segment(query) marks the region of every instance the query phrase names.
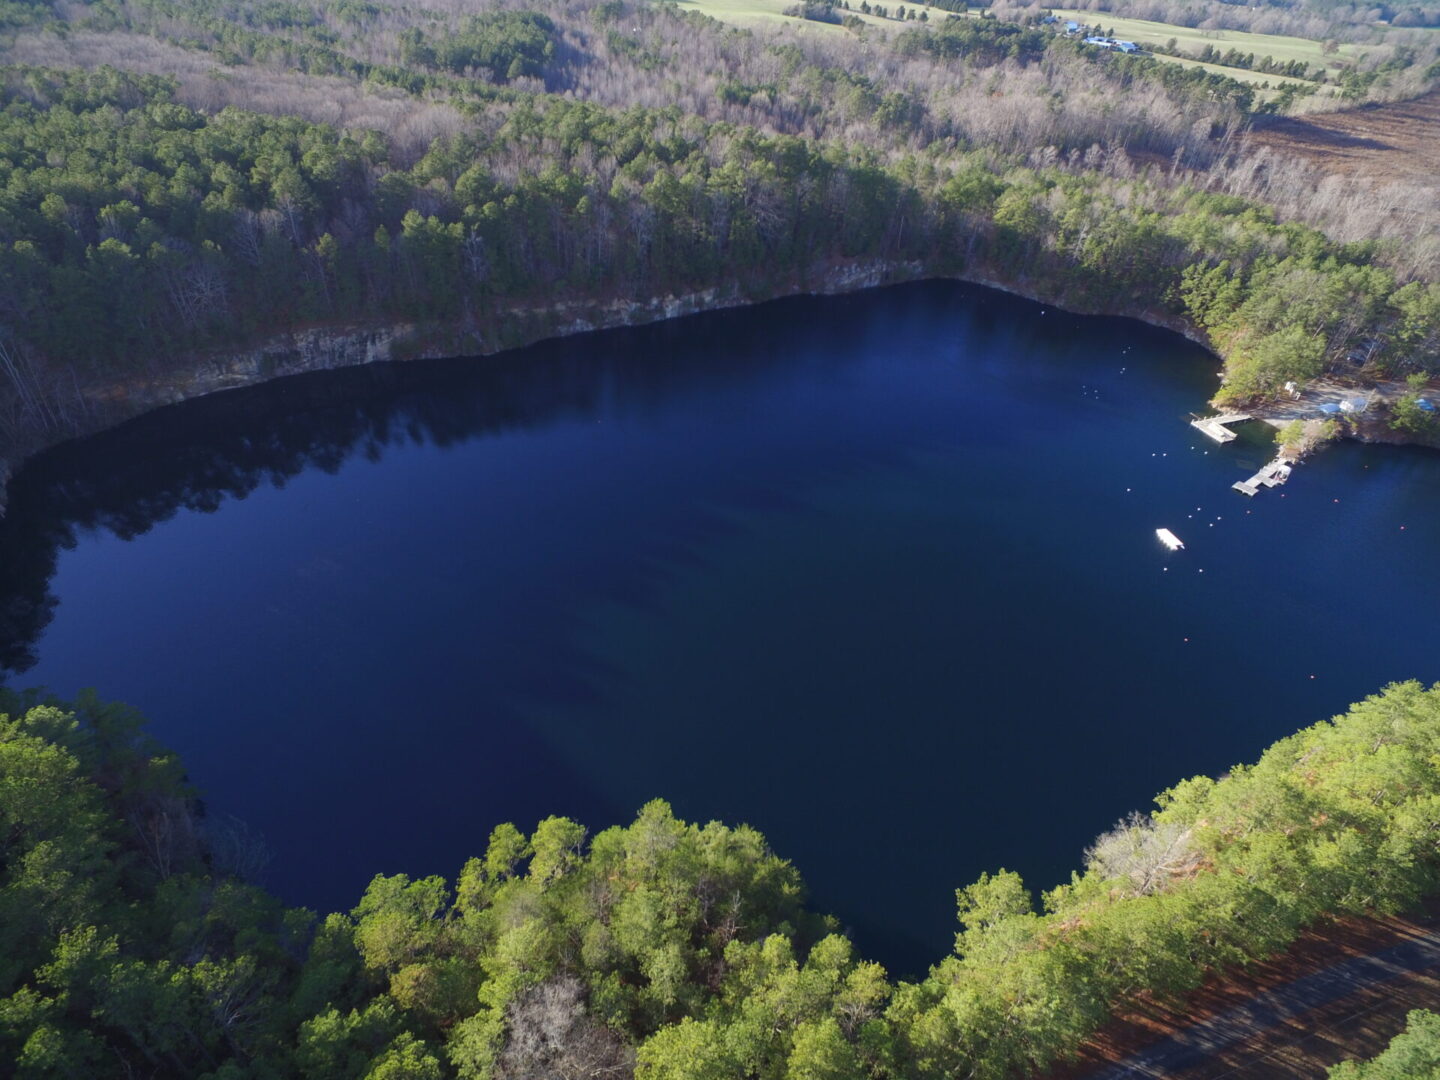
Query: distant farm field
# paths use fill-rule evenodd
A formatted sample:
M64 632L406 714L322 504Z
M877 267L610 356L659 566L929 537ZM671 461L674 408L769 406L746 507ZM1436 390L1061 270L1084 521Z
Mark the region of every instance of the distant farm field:
M782 20L794 23L800 21L783 15L783 11L792 4L787 0L678 0L676 7L686 10L696 10L718 20L740 26L753 27Z
M791 26L837 33L848 33L839 23L821 23L806 19L798 19L785 13L785 9L795 6L796 0L671 0L682 12L701 12L724 23L756 29L781 23ZM860 0L851 0L851 10L840 14L851 14L863 22L898 30L921 25L915 22L906 22L860 13ZM924 3L917 4L910 0L877 0L893 12L899 7L913 8L923 13ZM943 19L948 13L933 7L929 10L930 20Z
M1249 51L1256 47L1247 42L1267 42L1266 51L1256 51L1257 58L1268 54L1278 59L1303 59L1316 64L1334 59L1324 57L1319 44L1303 39L1249 33L1198 31L1159 22L1113 18L1109 15L1056 9L1057 16L1086 23L1086 15L1108 29L1113 28L1117 37L1150 45L1176 38L1181 47L1199 51L1207 42L1219 49L1239 48ZM759 31L782 24L804 31L827 32L846 32L838 25L798 19L783 14L796 0L672 0L679 9L698 11L727 24ZM1286 83L1314 86L1310 81L1215 64L1182 57L1154 54L1156 59L1202 69L1259 87L1264 83L1275 89ZM858 0L854 0L850 13L877 27L901 29L920 24L860 15ZM947 12L930 7L931 22L947 18ZM1343 46L1338 55L1348 55L1355 47ZM1291 51L1282 54L1278 43L1287 43ZM1332 86L1321 87L1321 94L1334 94ZM900 7L900 0L889 0L888 8ZM1272 96L1262 91L1260 101ZM1300 49L1308 48L1309 54L1299 55Z
M1256 85L1267 83L1272 87L1278 87L1286 83L1293 83L1305 86L1315 86L1312 81L1302 79L1257 72L1246 69L1227 66L1161 54L1151 54L1155 59L1191 67L1199 67L1213 74L1223 75L1241 82ZM1319 89L1320 94L1334 94L1334 88L1327 85Z
M783 23L792 27L817 30L825 32L847 32L837 24L798 19L784 14L785 10L795 5L796 0L674 0L676 7L682 10L694 10L731 25L752 29L756 29ZM888 20L862 14L857 10L842 14L853 15L873 25L898 27L902 25L898 20ZM903 0L890 0L884 5L892 9L903 4ZM858 10L860 0L854 0L852 6ZM931 19L937 15L932 12Z
M1302 59L1309 63L1327 63L1336 58L1323 56L1319 43L1303 39L1260 34L1192 30L1164 23L1115 18L1106 14L1055 9L1058 16L1084 23L1088 17L1106 28L1113 28L1117 37L1146 45L1162 44L1174 36L1181 47L1198 53L1208 43L1222 50L1233 48L1256 52L1257 59L1268 54L1278 60ZM677 8L695 10L725 23L750 29L762 29L780 24L822 31L844 32L838 25L796 19L783 14L796 0L675 0ZM1308 81L1155 53L1157 58L1203 69L1257 86L1268 82L1272 88L1290 82L1311 85ZM849 13L872 25L887 28L916 25L859 14L857 0ZM932 8L928 10L932 21L946 18L947 12ZM1347 56L1354 52L1354 46L1343 46L1337 56ZM889 0L888 8L900 7L900 0ZM1256 43L1265 42L1263 50Z
M1268 55L1278 62L1301 60L1314 67L1329 70L1355 59L1364 51L1364 46L1342 45L1331 55L1326 55L1320 42L1304 38L1226 30L1201 30L1160 22L1116 17L1108 13L1054 9L1054 14L1061 18L1113 30L1115 37L1145 45L1164 44L1173 38L1180 49L1197 55L1207 44L1222 52L1234 48L1243 53L1253 53L1258 60ZM1227 74L1234 70L1225 68Z

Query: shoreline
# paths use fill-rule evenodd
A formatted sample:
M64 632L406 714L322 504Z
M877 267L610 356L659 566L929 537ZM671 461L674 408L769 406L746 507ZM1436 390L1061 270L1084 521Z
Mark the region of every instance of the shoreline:
M739 308L791 297L848 294L874 288L931 280L953 281L991 289L1075 314L1128 318L1178 334L1224 361L1204 334L1182 318L1149 309L1096 308L1058 300L1020 281L933 272L919 262L858 261L819 263L804 274L760 295L747 295L737 283L641 299L562 299L549 304L519 303L479 316L473 314L448 324L427 326L403 321L352 322L292 329L238 347L213 349L177 360L170 370L147 379L81 388L86 413L64 432L36 435L0 456L0 521L7 514L9 482L35 457L66 442L95 435L160 408L228 390L245 388L300 374L389 362L462 357L486 357L543 342L597 331L652 324L707 312ZM1414 444L1416 440L1390 431L1345 434L1360 441ZM1278 426L1285 420L1285 401L1256 406L1256 417Z

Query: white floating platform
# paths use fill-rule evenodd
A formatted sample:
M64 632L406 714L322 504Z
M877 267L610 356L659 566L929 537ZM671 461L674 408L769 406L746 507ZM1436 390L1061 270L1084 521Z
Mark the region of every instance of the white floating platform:
M1222 444L1231 441L1238 436L1224 425L1252 419L1251 414L1239 413L1227 413L1190 421L1191 425L1212 439Z
M1183 542L1172 532L1168 529L1164 528L1160 528L1156 530L1157 538L1171 551L1179 550L1184 548Z

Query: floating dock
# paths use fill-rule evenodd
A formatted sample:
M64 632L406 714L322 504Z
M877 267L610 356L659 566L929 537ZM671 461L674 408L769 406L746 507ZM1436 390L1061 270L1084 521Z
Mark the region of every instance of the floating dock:
M1250 414L1240 413L1227 413L1193 420L1190 424L1215 441L1221 443L1225 443L1233 440L1238 436L1225 425L1249 420L1253 418Z
M1158 538L1169 550L1173 551L1184 548L1183 542L1172 532L1168 529L1164 528L1160 528L1155 531Z
M1257 494L1261 486L1272 488L1283 484L1290 478L1293 463L1284 457L1277 457L1247 480L1237 482L1232 485L1233 489L1252 497Z

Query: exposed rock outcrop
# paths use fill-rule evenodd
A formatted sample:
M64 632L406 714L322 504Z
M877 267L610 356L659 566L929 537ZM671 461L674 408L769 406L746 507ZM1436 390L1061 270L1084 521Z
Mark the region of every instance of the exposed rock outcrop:
M692 292L642 298L568 299L552 302L515 304L443 325L404 322L350 323L296 329L231 349L216 349L168 361L158 373L139 375L121 382L80 387L84 405L63 431L34 432L4 447L0 462L0 517L6 506L5 484L27 458L62 441L95 433L162 406L291 375L390 361L489 354L552 338L610 328L639 325L791 295L847 292L923 277L923 265L870 260L819 266L802 279L755 296L735 284Z

